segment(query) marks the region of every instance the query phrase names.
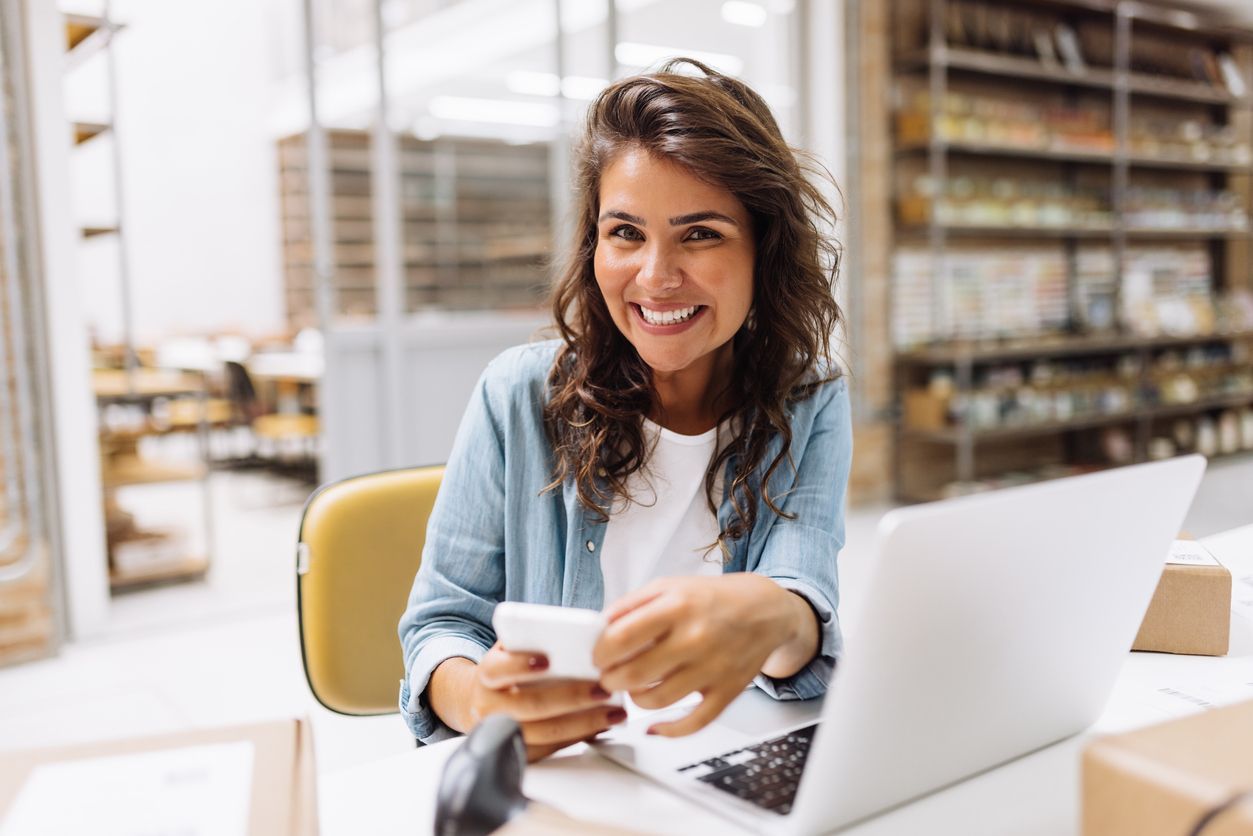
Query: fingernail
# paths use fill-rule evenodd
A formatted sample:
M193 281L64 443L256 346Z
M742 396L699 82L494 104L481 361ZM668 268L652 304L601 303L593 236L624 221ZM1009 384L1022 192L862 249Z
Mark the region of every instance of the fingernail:
M528 667L532 670L546 670L549 666L549 662L546 656L531 656L528 660Z
M591 698L598 700L606 700L612 696L608 691L598 684L591 689Z
M656 726L650 726L647 730L647 735L658 735L659 732Z
M627 713L625 709L621 708L614 708L608 713L607 718L608 722L615 725L623 723L627 718Z

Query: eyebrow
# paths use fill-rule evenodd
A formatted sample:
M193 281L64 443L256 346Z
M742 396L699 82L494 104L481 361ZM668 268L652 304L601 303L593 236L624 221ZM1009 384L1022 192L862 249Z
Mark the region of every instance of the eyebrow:
M711 220L724 222L736 226L740 226L734 219L721 213L713 211L702 211L670 218L668 223L672 226L679 226ZM617 210L613 210L603 213L599 219L600 223L610 218L614 218L641 226L646 226L644 219L626 212Z

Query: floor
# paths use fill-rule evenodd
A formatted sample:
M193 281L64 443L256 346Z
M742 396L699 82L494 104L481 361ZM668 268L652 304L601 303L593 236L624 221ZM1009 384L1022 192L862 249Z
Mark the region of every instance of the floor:
M0 671L0 751L303 715L312 718L320 772L324 774L412 748L412 740L397 715L353 719L332 714L313 702L303 677L294 613L294 542L306 487L257 472L215 473L211 481L214 516L214 565L206 581L135 592L115 598L107 631L91 639L68 644L53 658ZM1253 522L1253 457L1212 464L1184 527L1198 537ZM842 615L855 612L874 541L874 529L886 507L854 509L848 516L847 546L841 557ZM159 517L165 508L196 501L196 497L166 488L140 498Z

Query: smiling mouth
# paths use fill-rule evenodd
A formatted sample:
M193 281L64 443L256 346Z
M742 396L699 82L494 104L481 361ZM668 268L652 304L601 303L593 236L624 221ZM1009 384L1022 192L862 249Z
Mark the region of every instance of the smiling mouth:
M667 311L654 311L637 304L633 305L640 313L645 322L654 326L662 326L679 324L688 321L700 311L704 306L698 305Z

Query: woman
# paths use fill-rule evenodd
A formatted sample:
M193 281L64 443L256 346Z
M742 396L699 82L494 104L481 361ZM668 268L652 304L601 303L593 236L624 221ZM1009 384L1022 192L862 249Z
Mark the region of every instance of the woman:
M765 102L745 85L693 61L675 60L655 73L625 79L608 87L591 106L577 160L576 244L554 290L553 310L560 339L511 349L488 365L463 419L429 525L423 560L400 629L408 675L401 688L400 706L415 736L430 742L471 729L483 716L503 710L520 721L532 760L625 720L623 709L607 703L611 692L626 691L644 708L661 708L698 691L704 698L687 716L649 729L670 736L692 733L711 721L751 681L778 699L809 698L823 693L841 645L837 616L836 556L843 543L842 501L852 454L846 384L829 361L829 338L840 316L832 295L837 251L818 229L834 215L788 148ZM493 606L506 599L606 610L609 623L594 651L601 682L538 682L547 660L501 649L490 627ZM677 64L689 64L703 75L679 74Z

